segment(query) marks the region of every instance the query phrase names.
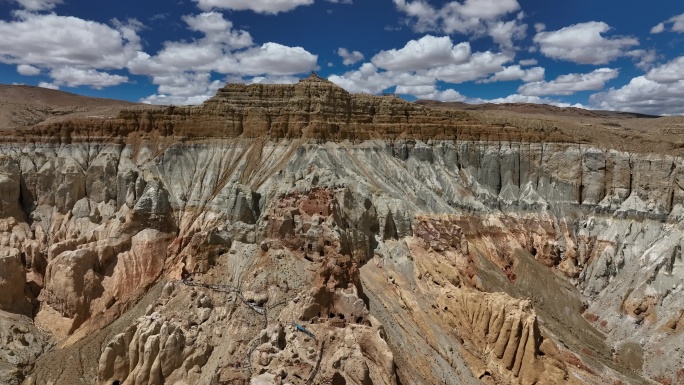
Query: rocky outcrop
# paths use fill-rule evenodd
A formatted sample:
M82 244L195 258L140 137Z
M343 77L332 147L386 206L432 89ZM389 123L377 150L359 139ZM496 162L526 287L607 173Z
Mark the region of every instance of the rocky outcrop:
M25 271L22 265L20 251L15 248L3 248L0 248L0 290L3 294L0 299L0 310L22 312L25 308L25 301L24 288L26 279L25 275Z
M395 140L403 138L420 139L447 139L522 138L537 140L544 138L563 141L572 141L571 137L551 127L533 130L506 124L504 131L499 124L491 124L462 111L436 110L407 102L395 96L353 95L327 80L313 76L293 85L243 84L230 84L218 90L216 95L199 107L171 107L155 109L123 109L116 118L79 118L36 126L16 133L18 137L37 141L41 138L60 143L70 143L84 137L107 141L113 137L127 137L134 142L146 139L164 142L163 137L202 138L259 138L282 139L310 138L321 141L332 140L360 141L378 138Z
M20 192L20 169L18 164L11 159L6 158L4 159L0 158L0 218L13 217L21 216L21 212L19 204Z
M380 257L362 268L362 282L374 313L389 331L389 341L398 362L398 369L403 381L424 384L436 383L441 377L459 377L465 383L558 384L563 383L575 383L552 338L547 334L542 332L532 305L529 301L515 299L504 293L485 293L481 291L484 277L476 274L478 262L471 257L476 253L474 244L467 250L468 241L459 227L449 221L421 218L415 228L417 239L391 242L379 250ZM412 345L422 353L416 356L412 351L402 351L400 346ZM470 368L470 376L464 375L461 370L465 367ZM410 365L413 372L404 371L403 367Z
M0 311L0 383L11 385L19 385L25 377L31 373L34 363L39 357L50 349L51 343L49 336L39 330L33 325L27 317Z
M542 337L536 317L529 302L513 300L505 295L484 295L467 291L460 291L447 295L448 301L443 302L448 318L447 322L453 325L455 330L463 331L462 338L480 349L485 361L489 363L486 368L493 367L495 372L512 383L531 384L540 383L557 384L569 381L567 369L560 359L559 354L553 342ZM480 380L493 375L482 369L474 373ZM453 310L449 311L449 304Z
M351 95L327 81L313 77L294 85L228 85L202 106L122 111L117 118L68 120L20 130L0 150L0 291L0 308L29 315L59 343L56 350L26 364L26 384L63 383L230 383L435 384L450 379L463 384L646 383L648 378L676 378L682 355L672 354L681 344L681 247L684 195L681 158L663 153L645 154L623 150L642 134L578 133L572 124L429 109L391 97ZM61 351L81 364L55 369ZM152 286L163 294L148 294Z
M98 384L110 384L115 381L125 384L137 385L170 382L197 383L196 373L200 367L205 365L213 347L204 340L205 335L197 333L197 330L185 330L179 325L158 319L153 314L140 320L123 333L115 336L104 349L100 358L98 370L99 377Z
M152 229L146 229L129 238L113 239L78 245L76 249L61 251L51 260L45 273L45 287L41 294L43 310L37 317L37 321L47 327L55 329L56 325L62 323L61 331L71 334L89 318L94 314L103 312L116 303L126 303L146 289L158 279L162 272L168 246L172 240L169 236Z
M370 314L354 285L358 269L342 263L345 258L330 251L314 264L303 258L299 249L282 248L274 242L265 248L234 241L226 252L211 263L208 274L196 274L184 281L166 284L160 297L133 326L111 338L102 349L98 369L98 383L146 384L152 382L180 382L190 384L260 381L270 383L325 383L333 380L351 384L396 384L393 356L385 341L383 328Z

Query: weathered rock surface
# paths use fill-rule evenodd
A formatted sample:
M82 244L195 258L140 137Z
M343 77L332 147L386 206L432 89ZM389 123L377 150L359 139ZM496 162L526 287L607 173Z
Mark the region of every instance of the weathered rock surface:
M4 247L0 249L0 290L3 294L0 297L0 310L11 311L22 313L25 301L24 286L26 280L25 273L21 260L21 255L19 250L15 248L10 248Z
M21 384L23 378L33 370L33 363L43 354L50 349L51 342L49 336L32 325L29 318L6 312L0 310L0 383L10 385L17 385Z
M573 142L574 128L513 119L502 125L484 115L429 109L394 98L352 95L314 76L294 86L228 85L202 106L123 111L117 118L76 119L19 130L0 150L0 310L27 315L57 343L51 352L43 344L1 374L28 385L67 383L196 384L534 384L676 383L682 380L684 314L682 245L684 212L684 163L673 150L648 154L625 151L626 146L642 137L601 132L582 134L583 143Z

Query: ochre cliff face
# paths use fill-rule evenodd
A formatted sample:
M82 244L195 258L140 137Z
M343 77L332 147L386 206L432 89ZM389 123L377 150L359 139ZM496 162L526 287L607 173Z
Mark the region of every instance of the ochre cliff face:
M0 147L0 318L12 324L4 339L23 343L0 351L0 382L32 384L70 383L175 384L581 384L681 382L682 355L674 353L684 344L681 247L684 212L684 162L672 155L631 153L592 143L570 143L564 130L494 125L463 112L428 109L393 98L351 95L323 80L311 78L293 86L227 85L202 106L124 112L114 120L82 119L23 129Z
M83 139L132 143L141 139L162 140L169 137L170 141L211 138L312 139L320 142L345 140L360 141L375 139L434 139L489 140L510 139L572 141L571 137L554 126L535 123L535 128L519 127L505 123L489 123L476 118L465 112L433 109L410 103L395 96L382 97L352 94L324 79L313 77L292 85L278 85L256 84L250 85L230 84L218 90L217 94L199 107L134 108L123 110L117 117L107 118L90 117L74 119L16 130L16 139L31 142L69 143Z

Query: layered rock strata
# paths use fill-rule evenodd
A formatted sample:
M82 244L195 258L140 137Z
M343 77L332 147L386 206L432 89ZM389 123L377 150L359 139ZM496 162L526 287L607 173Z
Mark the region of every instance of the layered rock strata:
M614 150L597 143L572 144L566 129L497 126L464 112L433 110L393 98L351 95L321 79L311 78L293 86L229 85L200 107L121 112L118 118L76 120L24 129L0 148L0 277L0 309L27 315L57 343L53 350L16 368L11 381L33 384L63 383L292 384L439 384L647 383L680 380L683 317L681 240L684 205L683 163L679 157ZM64 364L64 357L75 357L78 364Z

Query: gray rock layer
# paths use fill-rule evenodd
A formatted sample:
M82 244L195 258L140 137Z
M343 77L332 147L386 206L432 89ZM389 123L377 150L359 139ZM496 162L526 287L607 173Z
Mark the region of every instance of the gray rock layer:
M323 254L330 245L338 245L337 253L351 256L357 267L399 258L393 242L415 239L416 216L465 218L457 255L478 255L494 264L504 261L518 267L516 253L521 252L561 274L585 304L585 317L616 353L613 364L583 356L593 373L607 379L632 362L626 346L641 359L632 380L661 377L677 380L676 368L682 368L682 322L684 263L681 255L684 212L684 161L670 156L635 154L572 144L457 141L377 141L317 144L294 141L270 142L243 139L202 144L128 144L0 145L0 309L34 316L37 324L68 345L87 337L78 332L108 324L164 275L171 277L177 266L207 273L238 244L253 245L274 258L279 247ZM93 369L101 379L111 379L114 373L123 373L127 383L153 383L163 377L186 383L219 383L220 376L213 379L201 374L204 365L218 365L220 350L207 339L193 349L187 347L189 329L179 326L180 320L149 315L99 345L101 357ZM440 362L428 377L402 378L410 383L430 384L447 377L475 384L485 371L504 383L526 383L538 377L533 371L552 364L525 364L512 358L501 364L506 342L480 346L473 342L477 357ZM391 360L370 333L380 327L375 324L336 337L350 340L344 358L321 355L321 363L348 361L355 372L323 372L351 383L364 383L392 371ZM367 292L371 300L357 309L340 287L324 291L332 306L313 293L309 305L288 303L293 312L343 308L355 317L368 313L384 323L400 324L412 318L395 318L383 308L378 273L364 268L350 282L360 292ZM426 370L411 358L411 341L424 325L403 325L405 331L389 330L387 340L394 362L400 362L399 377ZM296 352L271 346L260 346L253 359L272 372ZM409 257L390 268L410 282L419 269ZM443 335L443 342L421 345L427 355L445 356L439 343L459 345L458 337ZM536 332L532 315L515 313L526 336ZM549 336L562 339L560 331L542 317L541 323ZM461 371L475 360L488 369ZM433 293L424 289L416 301L429 301ZM540 349L531 342L521 348L539 355ZM443 254L452 244L428 246ZM166 351L175 349L183 353L175 357ZM517 293L519 297L534 297L535 293ZM26 380L42 383L38 374ZM488 287L488 282L474 283L474 287Z

